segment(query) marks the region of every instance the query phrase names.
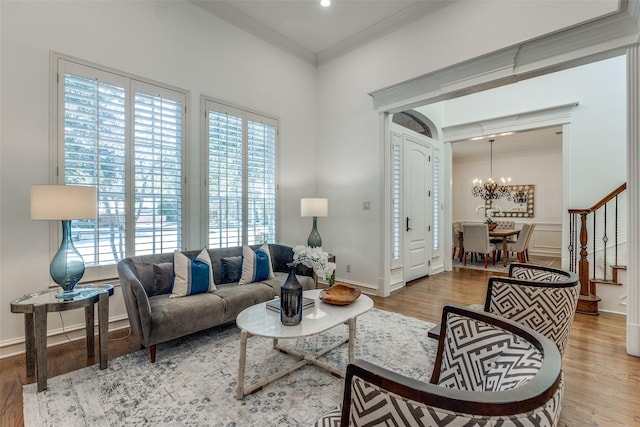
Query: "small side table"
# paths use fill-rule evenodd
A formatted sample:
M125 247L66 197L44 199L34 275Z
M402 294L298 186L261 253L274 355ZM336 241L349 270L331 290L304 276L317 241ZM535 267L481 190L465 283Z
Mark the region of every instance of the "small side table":
M11 312L16 313L25 313L25 331L26 365L27 377L35 374L39 392L47 389L47 364L46 360L47 346L47 312L59 312L81 308L85 308L85 321L87 353L88 358L94 357L95 352L94 339L94 304L98 303L99 349L100 369L106 369L108 361L108 329L109 297L114 293L114 286L110 284L86 284L77 286L73 289L81 291L70 300L57 299L55 295L60 292L59 288L54 288L21 297L11 302Z

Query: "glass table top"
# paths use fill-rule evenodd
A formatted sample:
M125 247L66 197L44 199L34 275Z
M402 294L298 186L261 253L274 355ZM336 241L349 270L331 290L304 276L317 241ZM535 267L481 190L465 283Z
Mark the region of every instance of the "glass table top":
M75 294L65 299L55 296L62 293L62 289L58 287L51 288L18 298L11 302L12 305L33 305L59 303L78 301L91 298L102 292L108 291L111 296L113 293L114 284L85 284L81 285L77 285L74 289Z

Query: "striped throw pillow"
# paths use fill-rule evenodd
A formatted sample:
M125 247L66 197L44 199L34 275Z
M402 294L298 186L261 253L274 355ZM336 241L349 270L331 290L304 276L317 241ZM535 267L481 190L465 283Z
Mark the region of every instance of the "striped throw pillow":
M268 244L264 243L261 247L257 248L255 252L248 246L243 246L242 274L238 285L242 285L269 279L274 278L269 249Z
M170 296L172 298L182 297L202 293L216 291L216 286L213 277L213 272L211 260L208 252L205 247L197 257L192 260L179 251L174 251L174 280L172 292Z

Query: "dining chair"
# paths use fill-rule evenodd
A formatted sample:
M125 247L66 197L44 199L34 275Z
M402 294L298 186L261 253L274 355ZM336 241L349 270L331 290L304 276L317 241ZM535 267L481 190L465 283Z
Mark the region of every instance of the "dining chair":
M525 255L525 259L528 263L529 259L529 256L528 251L530 243L532 240L533 233L536 226L536 223L530 223L530 226L527 239L525 243L525 247L524 251Z
M472 223L463 223L464 249L464 265L467 265L467 255L477 253L483 255L485 268L487 268L488 262L488 255L493 254L493 263L495 266L496 256L496 246L490 243L488 225L485 223L480 223L476 224Z
M499 220L495 221L496 226L494 230L511 230L515 229L516 225L515 221L505 220ZM490 241L495 245L497 249L497 259L500 260L502 251L500 249L503 245L503 238L492 237ZM508 236L506 238L508 242L515 242L515 236Z
M456 251L461 259L463 255L463 226L462 228L463 222L461 221L455 221L452 225L452 259L456 258Z
M520 232L516 241L507 244L507 253L516 252L517 256L519 262L524 263L526 262L525 250L526 248L526 243L529 237L530 225L529 223L525 223L522 228ZM504 256L508 256L508 254L504 254Z

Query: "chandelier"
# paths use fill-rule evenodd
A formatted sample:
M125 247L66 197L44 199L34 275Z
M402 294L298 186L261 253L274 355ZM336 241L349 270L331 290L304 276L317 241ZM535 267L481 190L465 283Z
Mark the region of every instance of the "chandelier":
M492 175L492 145L494 141L492 138L490 141L490 176L487 181L484 182L478 179L474 179L473 183L472 194L475 197L479 197L485 200L495 200L503 197L509 200L513 197L507 186L510 181L510 178L507 179L501 178L500 183L493 180Z

